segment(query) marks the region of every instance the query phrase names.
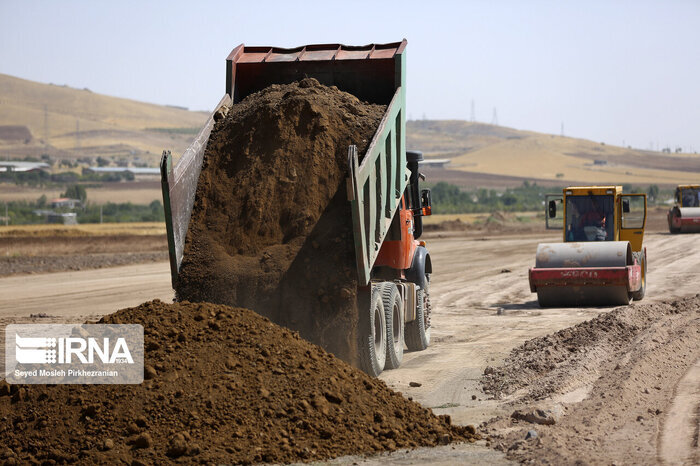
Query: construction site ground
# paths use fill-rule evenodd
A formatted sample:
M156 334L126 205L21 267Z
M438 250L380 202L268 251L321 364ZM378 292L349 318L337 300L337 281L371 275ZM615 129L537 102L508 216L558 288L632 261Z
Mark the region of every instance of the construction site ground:
M489 438L475 443L399 452L372 458L344 457L333 462L341 464L366 464L467 463L496 464L533 460L537 463L694 464L699 463L698 436L700 417L700 296L700 250L697 246L700 235L668 235L662 219L651 220L645 239L649 259L647 296L642 302L623 308L567 308L541 309L529 288L527 274L539 242L560 241L560 234L536 229L515 234L506 228L489 230L431 231L425 235L432 258L434 272L431 280L432 318L432 345L424 352L406 353L400 370L385 371L380 377L391 387L439 414L450 414L454 423L479 425ZM143 263L86 270L26 274L21 271L0 278L0 324L38 322L82 322L157 298L169 303L173 297L168 262L154 259ZM136 247L138 251L161 250L159 246Z

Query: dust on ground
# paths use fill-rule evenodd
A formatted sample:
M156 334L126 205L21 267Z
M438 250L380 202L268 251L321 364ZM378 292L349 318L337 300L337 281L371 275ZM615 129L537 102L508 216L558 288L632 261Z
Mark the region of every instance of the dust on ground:
M448 416L434 416L430 411L387 388L384 382L366 375L288 330L251 311L206 303L163 303L156 300L106 316L99 323L137 323L144 326L145 362L145 383L138 385L10 385L0 381L0 417L7 421L0 424L0 457L10 464L56 462L102 463L169 462L177 458L190 462L239 464L320 460L350 454L365 454L457 442L473 442L479 438L473 427L452 426Z
M345 183L349 145L356 144L361 155L365 152L385 111L385 106L365 103L347 93L319 84L313 77L287 85L273 85L232 106L227 116L216 123L207 146L185 244L184 255L176 287L177 296L182 299L226 304L250 308L280 324L299 331L302 336L348 361L352 361L356 352L357 286L350 206L346 197Z

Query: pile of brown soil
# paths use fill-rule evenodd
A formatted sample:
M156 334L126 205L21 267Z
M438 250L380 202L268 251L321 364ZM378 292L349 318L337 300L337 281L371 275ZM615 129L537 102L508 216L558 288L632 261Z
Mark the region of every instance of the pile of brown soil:
M298 336L251 311L221 305L185 303L167 304L155 300L102 318L102 323L139 323L145 327L146 381L140 385L11 385L0 381L0 460L19 463L34 462L129 463L166 463L175 459L205 463L228 463L287 462L319 460L350 454L363 454L478 439L472 427L452 426L448 417L435 417L430 411L390 390L382 381L371 378Z
M385 106L363 103L353 96L308 78L297 83L271 86L235 104L213 129L205 153L176 290L179 299L227 304L252 309L280 324L299 331L304 337L350 362L355 353L356 301L356 275L351 216L344 183L347 172L348 145L355 144L361 154L365 152L385 110Z

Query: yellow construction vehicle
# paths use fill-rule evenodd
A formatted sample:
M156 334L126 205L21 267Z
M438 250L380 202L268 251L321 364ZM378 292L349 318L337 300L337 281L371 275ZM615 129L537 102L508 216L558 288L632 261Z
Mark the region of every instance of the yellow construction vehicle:
M643 239L647 208L645 194L622 194L622 186L593 186L589 187L566 187L561 194L546 194L546 219L547 229L563 229L563 243L545 243L537 245L536 266L528 271L531 291L537 293L539 305L543 307L593 305L624 305L633 300L641 300L645 295L647 261L646 250L643 246Z
M670 233L674 234L679 233L696 233L700 232L700 185L678 185L675 194L675 206L668 212L667 217Z

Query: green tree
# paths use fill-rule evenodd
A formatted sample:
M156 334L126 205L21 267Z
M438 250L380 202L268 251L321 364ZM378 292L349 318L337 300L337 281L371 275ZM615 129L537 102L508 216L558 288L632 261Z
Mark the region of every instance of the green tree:
M67 187L66 191L60 195L63 197L74 199L80 199L81 203L84 205L87 199L87 195L85 187L81 185L77 184L72 184Z
M517 204L518 203L518 199L514 194L510 193L507 193L502 196L502 201L505 206L513 206Z
M659 193L659 189L658 185L653 184L648 187L647 193L649 200L651 203L655 203L655 202L658 197Z
M149 205L149 207L154 215L159 215L162 211L163 213L163 204L159 201L161 200L153 200Z

